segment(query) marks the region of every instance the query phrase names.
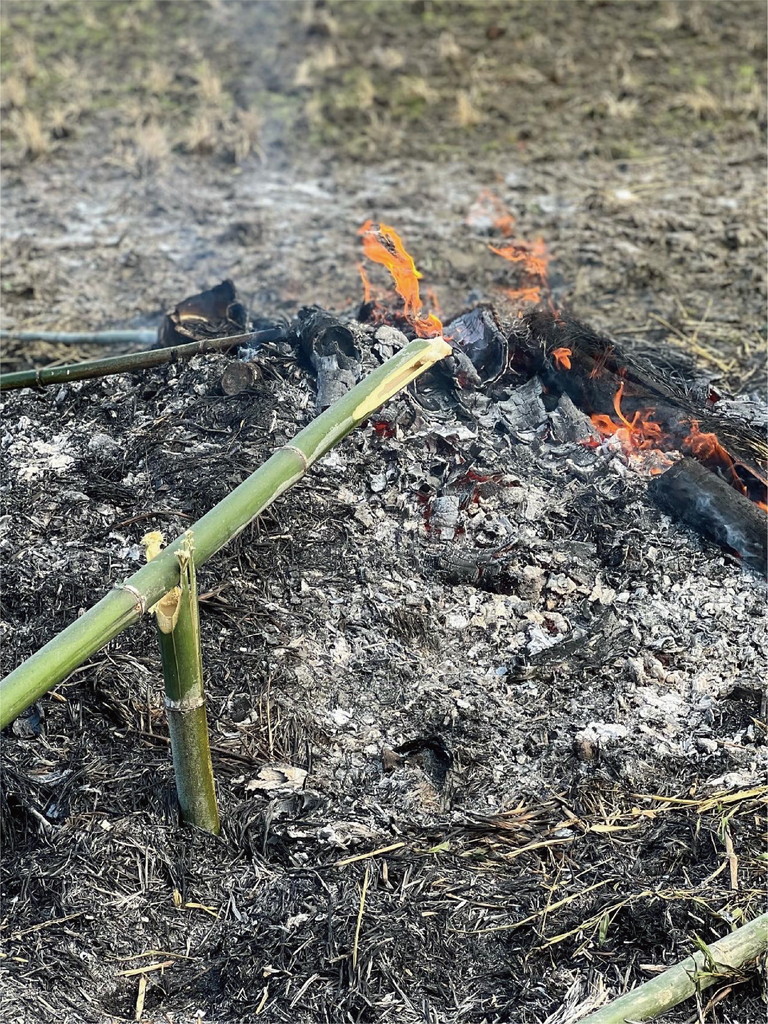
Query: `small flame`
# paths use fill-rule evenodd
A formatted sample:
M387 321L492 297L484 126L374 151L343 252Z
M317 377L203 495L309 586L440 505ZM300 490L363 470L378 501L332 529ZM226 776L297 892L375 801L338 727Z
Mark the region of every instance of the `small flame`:
M486 230L490 227L496 229L503 238L510 238L514 234L515 218L505 205L502 199L490 189L483 189L471 206L467 214L466 223L472 227Z
M361 280L363 288L363 302L367 304L372 301L372 292L370 280L367 274L364 264L358 263L357 267Z
M545 241L541 238L536 238L531 242L521 240L512 242L500 247L489 245L490 251L513 263L520 264L523 278L521 287L517 289L505 289L505 294L514 302L524 305L538 305L542 300L544 291L549 292L548 272L549 255Z
M654 409L638 409L629 420L622 410L625 382L621 381L612 401L618 422L605 414L594 414L590 417L593 424L604 438L614 438L621 446L624 453L637 469L656 475L666 469L680 453L688 454L702 463L726 474L731 486L750 497L749 489L739 475L736 463L714 433L701 431L699 421L691 419L687 436L679 444L675 435L665 431L661 425L653 419ZM753 498L757 504L763 507L762 503Z
M422 315L422 305L418 282L422 276L395 229L383 223L376 225L370 219L359 229L362 237L364 255L371 260L386 267L392 276L396 290L404 302L404 312L412 321L415 330L418 335L425 338L437 336L442 332L442 322L435 314Z
M634 451L640 451L658 447L667 437L660 424L653 420L653 410L649 409L637 410L630 421L620 408L626 383L622 379L613 399L613 405L619 424L607 416L595 413L590 419L603 436L617 436L625 448Z
M573 353L571 349L567 347L559 347L552 350L551 354L558 369L570 370L572 366L571 357Z
M746 494L747 489L737 472L735 464L733 459L714 433L701 431L699 421L692 419L690 432L683 440L681 447L700 461L717 463L729 472L731 485Z
M522 263L525 271L530 277L539 277L542 281L546 279L548 271L549 257L545 241L539 237L530 242L521 241L510 243L500 248L489 246L492 252L513 263Z
M536 286L519 289L503 289L505 295L514 302L524 305L532 304L535 305L541 301L541 286Z

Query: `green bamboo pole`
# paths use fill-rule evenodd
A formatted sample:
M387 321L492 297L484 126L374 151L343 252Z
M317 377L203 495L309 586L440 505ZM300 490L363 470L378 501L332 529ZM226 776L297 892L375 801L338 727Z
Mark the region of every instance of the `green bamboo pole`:
M370 374L296 435L292 442L276 450L262 466L190 528L194 564L199 567L258 516L271 503L305 474L311 465L397 392L452 350L442 338L413 341ZM6 725L134 621L178 583L179 569L176 554L183 544L183 535L123 583L113 588L105 597L0 682L0 728Z
M202 341L143 352L125 354L59 366L19 371L0 375L0 391L29 387L38 387L129 372L189 358L197 354L224 350L238 343L271 341L283 336L282 328L267 330Z
M98 332L71 332L24 330L25 331L0 330L0 340L12 340L30 342L44 342L64 344L86 344L97 345L132 344L151 345L157 340L157 331L139 330L110 330Z
M180 584L160 599L153 609L155 616L163 670L170 741L179 804L183 820L217 835L220 830L207 723L201 649L196 577L190 538L176 553L180 568ZM161 535L155 531L144 537L149 560L160 553Z
M717 982L739 974L743 966L768 950L768 913L764 913L731 933L583 1019L579 1024L623 1024L627 1021L640 1022L651 1020Z

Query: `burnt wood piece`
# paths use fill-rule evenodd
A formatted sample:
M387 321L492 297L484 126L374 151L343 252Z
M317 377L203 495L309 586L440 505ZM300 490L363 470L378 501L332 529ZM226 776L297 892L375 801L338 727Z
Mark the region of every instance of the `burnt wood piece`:
M195 341L202 341L246 333L248 329L248 314L246 308L238 299L236 289L231 280L226 280L211 289L186 298L166 314L158 330L158 338L155 348L170 347Z
M361 353L354 334L346 324L328 312L316 306L300 308L295 323L295 333L302 356L315 371L317 378L317 410L321 411L334 403L357 383L361 370Z
M691 458L686 457L649 483L649 493L660 508L681 520L703 536L738 553L746 565L765 573L768 556L768 517L758 506L719 477Z
M565 312L554 313L537 309L517 321L510 334L510 369L529 375L538 374L547 390L555 394L567 394L578 408L588 414L605 414L616 420L614 397L622 384L621 410L630 421L637 410L653 410L653 419L672 440L665 448L685 448L683 442L696 420L700 434L714 434L733 460L733 483L739 489L744 486L752 500L768 502L768 444L761 433L745 424L716 415L716 406L702 404L696 400L682 375L660 370L650 362L623 351L616 342ZM724 471L726 464L703 445L690 453L696 460L716 472ZM567 366L554 355L558 350L571 352Z

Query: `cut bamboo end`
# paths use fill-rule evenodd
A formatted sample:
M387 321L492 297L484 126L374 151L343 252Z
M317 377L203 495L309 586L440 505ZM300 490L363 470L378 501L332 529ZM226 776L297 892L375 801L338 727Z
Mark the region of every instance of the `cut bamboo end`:
M209 741L203 677L195 565L193 558L193 538L188 531L175 553L179 567L179 584L160 598L152 608L156 621L163 668L166 708L179 807L184 820L216 835L220 829ZM148 562L159 556L163 542L162 534L153 530L142 538Z
M414 353L383 380L373 392L365 397L364 401L355 409L353 415L356 420L363 420L379 407L437 362L451 354L452 348L441 336L423 341L424 347Z

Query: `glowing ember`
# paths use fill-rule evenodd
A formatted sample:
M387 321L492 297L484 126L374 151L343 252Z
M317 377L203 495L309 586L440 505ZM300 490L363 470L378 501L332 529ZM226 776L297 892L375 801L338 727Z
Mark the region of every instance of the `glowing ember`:
M570 370L572 366L571 360L572 350L566 347L559 347L552 350L551 354L558 369Z
M376 225L369 219L360 230L363 242L363 251L367 258L386 267L392 276L396 290L404 302L404 312L412 321L416 333L421 337L432 337L442 333L442 324L439 318L433 314L422 315L422 305L418 282L422 276L395 229L385 224Z

